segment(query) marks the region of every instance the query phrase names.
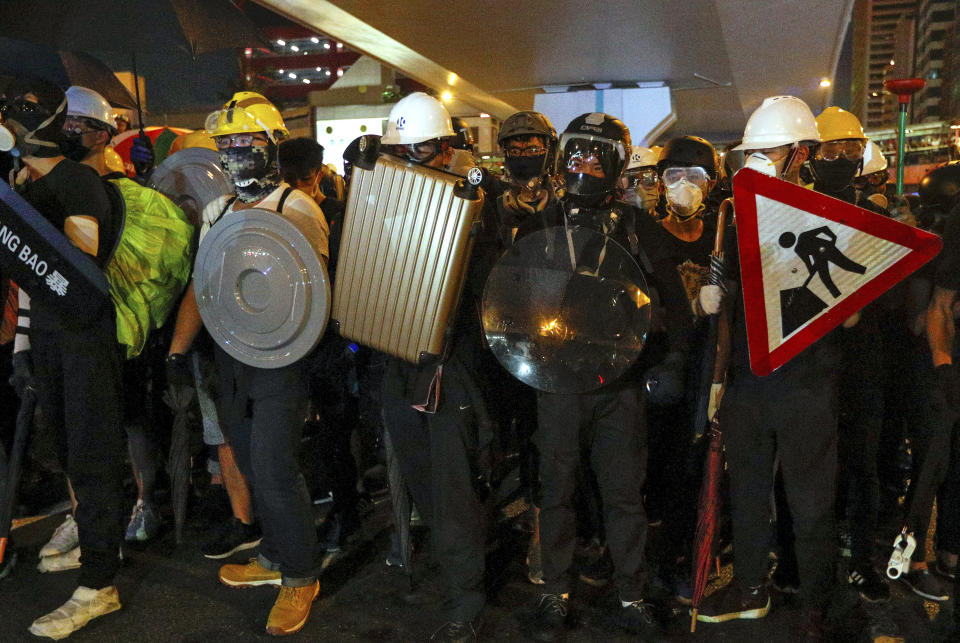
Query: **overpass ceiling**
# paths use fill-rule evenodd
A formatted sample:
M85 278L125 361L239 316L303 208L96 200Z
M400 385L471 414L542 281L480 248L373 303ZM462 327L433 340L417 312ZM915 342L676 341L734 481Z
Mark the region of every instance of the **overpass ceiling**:
M832 76L853 0L606 0L598 3L579 0L499 0L465 1L405 0L393 3L364 0L310 0L313 12L304 11L305 0L260 0L264 4L300 23L327 33L440 91L439 74L420 73L424 59L459 77L460 85L449 88L468 104L500 116L497 101L517 109L530 109L540 86L623 81L663 81L672 87L678 119L670 134L696 133L718 140L734 138L742 131L747 116L765 96L788 93L802 97L817 113L829 98L819 86L819 79ZM378 46L376 32L420 55L419 63L404 58L397 47ZM348 15L372 30L361 35L338 18Z

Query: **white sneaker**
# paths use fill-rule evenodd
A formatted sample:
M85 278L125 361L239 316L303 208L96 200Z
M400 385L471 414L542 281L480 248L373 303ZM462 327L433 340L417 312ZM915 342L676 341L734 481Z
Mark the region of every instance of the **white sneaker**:
M72 514L68 513L64 521L57 528L48 542L41 550L39 554L40 558L62 554L69 552L79 546L78 528L75 520Z
M117 610L121 608L116 587L110 586L99 590L95 590L87 587L79 586L68 601L54 611L35 620L28 630L36 636L48 637L56 640L63 639L84 626L91 620Z
M37 570L42 573L52 573L81 568L80 556L82 554L79 546L65 553L43 557L37 566Z

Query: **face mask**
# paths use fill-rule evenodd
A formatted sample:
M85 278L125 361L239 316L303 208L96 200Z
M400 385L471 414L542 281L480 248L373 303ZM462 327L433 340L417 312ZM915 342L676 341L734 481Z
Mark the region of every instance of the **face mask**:
M786 157L778 161L772 161L765 155L761 153L753 153L747 159L744 167L757 171L768 176L777 177L781 176Z
M90 148L82 144L82 140L83 134L72 134L64 133L59 143L60 150L66 158L76 162L81 162L87 157L90 152Z
M833 161L818 160L814 159L810 161L811 167L814 177L814 184L817 191L832 194L838 193L850 186L860 166L860 161L851 161L844 158L839 158Z
M626 196L629 203L643 210L649 210L655 207L659 199L659 192L658 188L646 188L639 186L633 191L628 191Z
M271 144L265 146L231 147L220 152L220 163L226 173L231 176L237 191L237 198L246 203L254 202L265 197L279 186L280 179L275 160L275 145Z
M511 177L519 181L524 182L529 181L537 177L542 173L546 154L529 157L507 157L504 161L505 166Z
M694 215L700 210L703 200L703 192L700 187L686 179L682 179L666 187L666 197L668 208L681 219L685 219Z

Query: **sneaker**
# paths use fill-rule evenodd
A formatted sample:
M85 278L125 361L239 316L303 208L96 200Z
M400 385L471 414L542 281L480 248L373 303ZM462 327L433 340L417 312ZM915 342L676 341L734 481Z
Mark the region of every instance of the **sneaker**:
M643 640L655 638L662 634L652 609L650 605L642 600L628 602L621 601L621 608L615 623L624 630L635 635L640 635Z
M132 512L130 521L126 529L125 538L126 542L145 542L155 537L159 532L161 525L161 519L159 514L154 505L145 503L141 500L138 500Z
M916 594L931 601L942 602L949 600L950 596L945 582L929 572L927 569L917 569L902 573L899 580L903 582Z
M568 598L562 594L540 594L537 603L534 617L530 627L530 635L535 639L541 641L552 641L563 634L567 622L568 608Z
M452 643L469 643L477 640L477 631L472 622L466 622L452 621L446 623L431 636L430 640L435 641L440 641Z
M787 566L778 564L771 577L771 584L774 590L781 594L795 595L799 593L800 589L800 582L796 570L791 571L787 571Z
M312 584L300 587L281 586L280 592L269 615L265 631L274 636L282 636L292 634L300 630L305 624L309 616L312 604L319 594L319 581L314 581Z
M80 557L81 553L80 547L78 546L73 549L65 553L43 557L37 565L37 570L42 573L53 573L77 569L81 567Z
M207 559L224 559L240 551L251 549L259 545L262 539L262 534L256 523L247 525L235 517L220 525L211 538L201 545L201 552Z
M871 564L860 564L851 567L847 579L848 585L857 590L863 599L870 602L884 602L889 600L890 596L889 586Z
M613 564L608 549L604 548L600 556L595 560L582 568L579 574L580 580L594 587L602 587L609 583L613 576L614 572Z
M116 587L111 586L98 590L80 586L74 592L70 599L56 610L35 620L29 628L30 632L36 636L47 637L56 640L63 639L84 626L91 620L117 610L121 608Z
M42 558L66 553L78 547L79 543L78 529L77 524L72 514L68 513L62 523L57 527L49 541L39 552L39 557Z
M221 567L219 573L219 578L222 583L229 586L241 588L268 585L281 586L282 572L268 570L260 564L257 556L249 559L248 564L228 564Z
M764 585L748 588L742 588L738 582L734 581L704 599L697 611L696 619L701 622L718 623L739 619L762 619L768 614L771 603L768 590Z

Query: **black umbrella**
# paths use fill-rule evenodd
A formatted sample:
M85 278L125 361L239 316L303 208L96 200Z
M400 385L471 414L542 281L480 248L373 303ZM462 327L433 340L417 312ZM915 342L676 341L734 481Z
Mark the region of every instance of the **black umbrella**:
M0 75L17 76L29 75L46 80L64 89L72 85L82 86L94 90L104 97L112 106L132 109L136 107L136 100L118 79L111 69L98 59L86 53L70 51L58 51L45 46L7 38L0 38Z
M176 540L177 544L181 544L183 527L185 522L190 476L190 444L189 411L194 395L194 387L170 385L163 397L164 402L173 410L174 414L167 468L171 484L171 497L173 506Z
M388 477L388 484L393 511L394 525L398 539L403 570L412 586L412 571L411 567L412 547L410 528L411 506L409 495L400 467L398 457L392 443L389 432L385 427L383 437Z

